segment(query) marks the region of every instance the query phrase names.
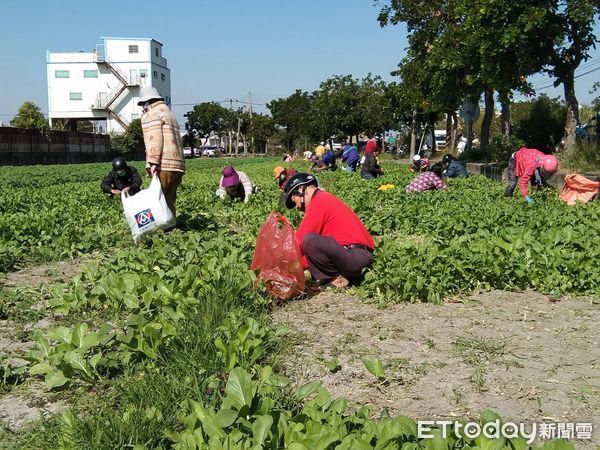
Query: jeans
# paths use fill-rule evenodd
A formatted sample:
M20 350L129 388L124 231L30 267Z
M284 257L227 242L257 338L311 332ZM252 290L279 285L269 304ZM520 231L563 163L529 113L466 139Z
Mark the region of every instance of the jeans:
M515 174L515 167L516 163L514 157L515 156L511 156L508 163L508 179L509 183L505 191L504 196L507 197L512 197L512 196L517 185L518 179Z

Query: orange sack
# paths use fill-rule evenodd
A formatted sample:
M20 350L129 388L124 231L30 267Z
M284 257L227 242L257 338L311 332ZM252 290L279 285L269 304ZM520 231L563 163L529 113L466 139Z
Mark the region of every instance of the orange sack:
M559 198L563 201L570 205L574 205L578 201L585 203L587 203L591 200L598 194L600 187L600 182L593 181L581 175L572 173L565 176L564 185L560 193Z
M296 239L294 229L284 216L278 213L271 213L260 229L250 270L259 270L259 280L263 281L266 289L272 295L281 300L287 300L303 294L305 286L305 277L302 265L300 248Z

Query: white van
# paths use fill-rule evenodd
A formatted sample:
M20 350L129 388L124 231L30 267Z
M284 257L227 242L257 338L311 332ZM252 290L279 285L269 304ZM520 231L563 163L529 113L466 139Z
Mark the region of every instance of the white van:
M446 130L434 130L435 139L437 148L444 148L446 144Z

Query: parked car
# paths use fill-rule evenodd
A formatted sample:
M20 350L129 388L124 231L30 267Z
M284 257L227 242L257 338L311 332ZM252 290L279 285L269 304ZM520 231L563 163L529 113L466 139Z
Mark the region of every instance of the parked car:
M204 157L213 157L218 156L218 155L222 150L222 148L217 146L205 146L202 153Z
M187 158L192 158L201 156L200 151L200 149L196 148L188 147L184 147L183 149L184 157Z

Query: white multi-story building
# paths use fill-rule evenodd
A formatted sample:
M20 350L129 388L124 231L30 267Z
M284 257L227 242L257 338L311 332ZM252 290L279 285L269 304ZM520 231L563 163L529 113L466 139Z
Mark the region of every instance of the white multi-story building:
M96 49L90 52L47 52L48 100L50 122L62 121L66 124L72 124L79 120L94 121L106 121L106 132L123 132L130 122L141 116L141 109L137 104L139 96L139 88L143 86L155 86L167 103L171 104L170 72L166 60L162 55L162 43L152 39L103 37L101 44L96 44Z

